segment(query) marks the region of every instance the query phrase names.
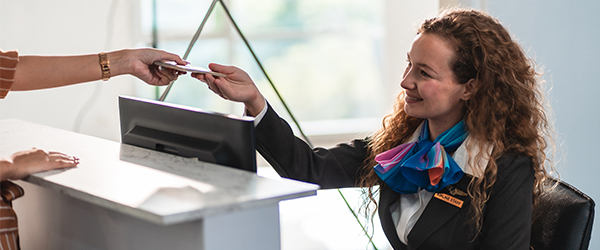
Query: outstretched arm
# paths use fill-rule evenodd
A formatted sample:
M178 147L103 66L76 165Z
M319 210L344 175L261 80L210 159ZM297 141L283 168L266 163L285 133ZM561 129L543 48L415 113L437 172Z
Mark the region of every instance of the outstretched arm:
M99 62L99 57L96 53L87 55L67 56L20 56L16 69L14 82L11 91L43 89L64 86L102 79L102 73ZM110 64L110 72L113 77L118 75L129 74L133 75L151 85L166 85L177 77L174 71L166 69L159 70L157 66L152 63L157 60L167 60L174 61L182 65L187 64L180 57L174 54L159 50L146 48L148 49L129 49L107 52L108 59Z
M213 71L225 74L226 77L214 77L208 74L192 74L192 76L206 83L211 90L225 99L245 103L248 115L257 116L267 104L267 112L255 129L257 150L281 176L298 180L319 184L323 188L351 187L356 185L357 171L362 165L367 153L367 140L356 140L347 144L340 144L333 148L328 149L320 148L312 148L299 138L295 137L290 126L269 107L264 98L247 73L237 67L214 64L209 64L209 68Z

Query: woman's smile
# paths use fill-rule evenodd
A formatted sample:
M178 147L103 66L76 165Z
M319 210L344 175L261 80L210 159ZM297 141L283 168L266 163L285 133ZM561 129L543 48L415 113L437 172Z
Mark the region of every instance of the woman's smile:
M423 100L422 98L415 97L408 95L406 95L405 99L406 103L416 103L420 101L424 101Z

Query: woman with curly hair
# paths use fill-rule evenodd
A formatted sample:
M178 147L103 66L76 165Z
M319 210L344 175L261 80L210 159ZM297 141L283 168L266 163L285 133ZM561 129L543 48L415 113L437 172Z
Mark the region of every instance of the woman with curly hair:
M529 249L533 204L542 189L542 184L549 175L548 157L545 152L550 126L543 107L541 87L533 64L503 26L495 19L479 11L456 9L446 11L422 24L407 55L408 64L400 84L403 89L397 99L393 112L384 118L382 128L370 136L328 149L312 148L294 136L288 124L275 113L245 72L235 67L213 64L209 66L212 70L226 74L225 78L215 78L210 75L194 74L196 78L207 83L211 90L226 99L245 103L248 114L255 116L257 149L279 174L286 177L319 184L322 188L365 187L369 194L364 203L375 203L386 236L394 249Z

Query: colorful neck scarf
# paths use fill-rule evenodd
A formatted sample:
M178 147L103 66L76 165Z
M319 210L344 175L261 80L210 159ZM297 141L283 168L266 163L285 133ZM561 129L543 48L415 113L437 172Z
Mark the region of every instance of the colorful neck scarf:
M430 192L438 192L447 186L458 182L464 174L462 170L448 153L454 152L463 142L469 134L462 120L450 129L442 133L432 142L429 139L428 119L422 125L419 141L403 144L377 155L375 159L378 163L374 168L376 172L383 181L394 190L399 193L416 193L420 187Z

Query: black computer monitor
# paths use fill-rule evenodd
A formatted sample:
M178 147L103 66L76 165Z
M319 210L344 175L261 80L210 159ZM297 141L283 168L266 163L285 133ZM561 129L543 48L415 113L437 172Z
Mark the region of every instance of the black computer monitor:
M133 145L186 157L195 157L199 160L249 171L256 172L256 160L253 117L241 117L205 111L195 108L132 97L119 96L119 106L122 143Z

